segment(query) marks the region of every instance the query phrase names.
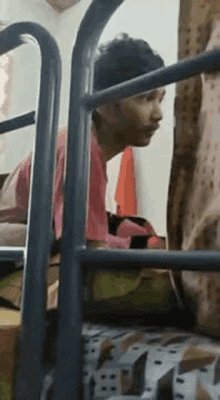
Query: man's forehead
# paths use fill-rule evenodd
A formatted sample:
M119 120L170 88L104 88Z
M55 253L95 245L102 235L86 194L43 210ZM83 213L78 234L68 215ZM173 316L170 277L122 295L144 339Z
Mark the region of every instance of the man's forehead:
M137 97L145 94L148 95L154 94L155 95L161 96L163 97L165 95L166 91L164 87L159 87L161 88L158 88L147 91L142 92L134 96L135 97Z

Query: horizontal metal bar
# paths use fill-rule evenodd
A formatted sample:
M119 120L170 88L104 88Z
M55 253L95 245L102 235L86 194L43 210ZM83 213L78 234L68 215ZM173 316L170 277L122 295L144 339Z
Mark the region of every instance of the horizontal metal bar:
M35 124L35 111L31 111L33 112L30 112L20 116L0 123L0 134L3 134L7 132L22 128L23 127Z
M105 90L95 93L92 95L87 95L82 99L82 103L87 109L91 110L111 102L128 97L130 97L136 94L150 90L186 79L204 72L210 72L220 68L220 49L204 53L189 60L182 60L170 66L158 69L158 70L151 72L117 85L111 87Z
M220 272L220 252L214 251L167 251L145 250L92 250L81 248L77 254L82 266L89 267L89 270L106 269L114 269L121 270L131 268L135 269L140 267L164 269L170 269L179 271L183 270L206 271Z
M24 256L25 248L23 247L12 247L6 246L8 247L0 247L0 261L11 261L13 262L24 261Z

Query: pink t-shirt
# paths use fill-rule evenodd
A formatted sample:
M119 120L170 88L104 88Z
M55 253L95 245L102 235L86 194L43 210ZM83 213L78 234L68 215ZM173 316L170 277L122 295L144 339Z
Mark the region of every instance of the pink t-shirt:
M124 221L117 232L117 237L108 233L108 224L105 206L105 199L107 182L106 165L106 160L99 146L97 139L95 130L93 130L90 142L90 162L89 185L89 193L88 216L86 226L86 238L92 240L103 241L111 248L125 249L130 247L131 236L149 234L148 229L139 226L129 221ZM30 187L31 165L31 161L32 155L30 154L24 161L19 164L6 181L1 192L0 201L0 222L10 221L11 222L25 222L27 216ZM59 239L62 234L63 210L64 206L64 187L65 165L66 131L58 136L57 146L56 163L54 194L54 202L53 213L56 239Z
M106 163L99 146L94 130L91 135L90 148L90 166L89 189L89 205L88 220L86 226L86 238L93 240L107 241L108 230L107 217L105 209L105 195L107 182L106 167ZM6 220L24 222L27 216L30 187L31 165L32 153L15 169L9 178L9 181L3 187L2 199L0 209L1 220L7 218ZM54 195L54 207L53 212L56 238L60 238L62 234L62 228L64 201L64 185L65 163L66 134L65 132L58 136L57 146L55 178ZM7 202L7 196L10 197L9 202ZM4 202L6 206L1 206ZM14 196L14 205L12 199Z
M107 181L106 164L106 160L99 146L95 132L92 133L90 144L90 162L89 185L89 197L88 216L86 228L86 235L87 239L105 241L107 241L108 231L108 227L107 216L105 208L105 201Z

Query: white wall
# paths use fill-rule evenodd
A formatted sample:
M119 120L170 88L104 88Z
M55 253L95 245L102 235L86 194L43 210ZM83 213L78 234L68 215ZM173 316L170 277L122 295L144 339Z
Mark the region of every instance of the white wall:
M12 52L13 58L13 78L11 98L9 113L6 117L11 118L37 109L40 66L40 52L38 46L32 43L21 46ZM23 21L30 21L38 23L45 27L50 32L55 36L57 29L57 19L56 15L48 4L43 0L37 0L33 1L29 0L2 0L1 5L1 19L8 24ZM6 135L6 148L5 167L3 172L9 172L17 163L24 156L33 148L33 144L35 132L35 127L31 126L17 131L13 131Z
M174 87L168 87L164 107L164 113L165 117L160 130L149 148L141 149L135 149L135 164L138 194L138 215L150 219L158 232L163 236L166 232L166 205L171 156L172 152L173 118L173 109ZM166 65L176 62L177 48L178 0L155 0L151 2L144 0L125 0L124 4L118 9L110 21L102 35L101 42L111 40L117 33L126 32L131 36L145 39L164 58ZM40 23L50 31L56 39L59 46L62 60L62 68L63 72L62 79L60 121L62 125L67 123L69 98L71 52L80 22L91 0L82 0L73 7L58 16L44 0L2 0L0 7L1 19L9 23L28 20ZM8 117L12 117L16 115L36 109L40 66L40 60L39 51L33 46L29 44L14 51L14 66L16 73L14 73L12 100ZM12 132L7 135L7 149L5 161L5 172L10 171L18 161L22 157L32 149L35 129L31 126L21 130ZM120 163L120 155L109 163L108 167L109 181L108 196L112 198L106 202L111 211L115 211L114 194Z
M68 120L69 93L70 89L70 74L72 51L74 42L76 38L77 32L81 21L88 7L92 0L82 0L68 10L62 13L59 18L59 33L57 36L57 40L61 53L63 74L62 77L61 101L60 124L66 124Z
M30 21L39 23L47 29L55 38L59 46L62 62L62 69L63 71L62 80L60 114L60 124L66 124L68 115L70 76L71 54L79 25L83 16L91 1L92 0L82 0L74 6L61 14L59 14L51 8L45 0L2 0L0 7L1 20L9 24L21 21ZM11 101L9 113L6 117L10 118L37 109L40 65L40 51L32 43L20 47L13 52L14 64L13 87L11 95ZM6 156L4 162L4 167L0 172L9 172L16 165L18 161L32 150L34 141L35 127L33 126L11 132L7 135L5 140L7 148Z

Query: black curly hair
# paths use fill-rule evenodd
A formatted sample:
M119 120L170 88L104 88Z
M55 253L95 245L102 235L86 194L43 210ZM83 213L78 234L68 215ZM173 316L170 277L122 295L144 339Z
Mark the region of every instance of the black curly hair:
M122 33L113 40L100 46L98 50L98 54L95 61L94 72L94 91L102 90L149 72L155 70L164 66L164 62L158 54L152 50L148 43L143 40L131 38L128 34Z

